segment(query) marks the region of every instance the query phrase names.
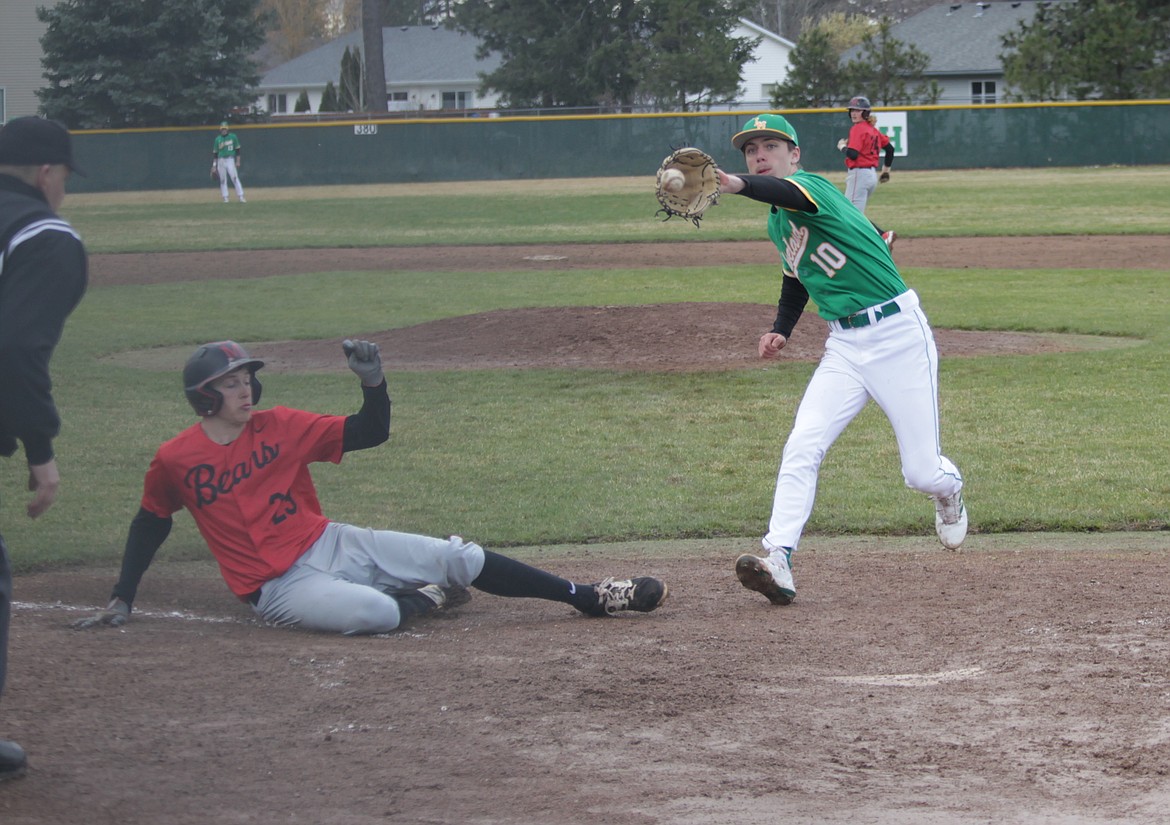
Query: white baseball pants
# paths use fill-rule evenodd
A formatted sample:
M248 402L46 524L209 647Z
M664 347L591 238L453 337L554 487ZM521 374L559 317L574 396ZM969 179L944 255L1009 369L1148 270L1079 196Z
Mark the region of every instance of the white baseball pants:
M869 198L878 185L878 171L873 168L855 168L847 170L845 196L859 210L864 213L866 209Z
M245 197L234 158L217 158L217 168L222 198L226 203L229 199L228 184L229 175L234 186L235 192L239 201L244 203Z
M393 594L435 583L441 587L467 586L478 577L484 566L483 549L456 536L445 539L331 523L322 535L286 573L262 585L259 599L253 610L266 621L278 625L297 625L306 629L353 635L390 632L398 627L401 616Z
M952 496L963 487L958 468L940 452L937 384L938 354L932 331L913 289L895 298L901 312L874 320L876 306L868 309L871 324L853 330L831 321L825 354L814 372L797 411L795 422L783 451L768 531L762 542L765 549L796 548L813 507L819 468L829 447L872 397L892 423L899 449L904 480L908 487L933 496Z

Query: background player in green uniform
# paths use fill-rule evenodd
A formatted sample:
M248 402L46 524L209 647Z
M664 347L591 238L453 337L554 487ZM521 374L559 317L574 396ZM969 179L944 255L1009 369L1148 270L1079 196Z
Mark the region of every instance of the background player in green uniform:
M240 141L234 132L229 132L229 124L225 121L220 124L220 130L213 143L213 159L212 170L217 172L220 185L221 195L225 203L229 202L228 181L230 177L238 199L241 203L246 202L238 168L242 162L240 156L241 150Z
M957 549L967 535L967 517L961 493L963 481L957 467L940 452L937 383L937 351L932 331L915 292L905 286L887 246L868 220L826 179L799 169L800 153L796 132L782 115L769 114L751 118L731 141L743 152L750 175L735 176L719 171L720 191L749 197L770 205L768 233L783 257L783 277L775 325L758 342L762 358L777 358L811 297L831 329L824 354L807 387L782 456L768 531L762 540L765 556L741 555L735 569L743 586L762 593L774 604L789 604L796 595L790 562L812 509L820 464L829 447L872 397L894 426L906 485L934 498L937 536L946 548Z

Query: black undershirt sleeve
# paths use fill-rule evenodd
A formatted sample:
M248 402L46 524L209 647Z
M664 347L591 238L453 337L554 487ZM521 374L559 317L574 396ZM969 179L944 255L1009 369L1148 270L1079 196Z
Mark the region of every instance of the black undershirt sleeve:
M809 299L809 294L803 284L795 277L783 276L781 294L778 301L778 309L772 332L777 333L789 338Z
M776 178L769 175L741 175L745 187L739 194L761 202L786 209L814 213L818 210L801 189L789 180Z
M112 592L111 599L118 598L131 607L141 578L150 565L156 553L168 536L174 521L169 517L163 518L141 507L131 523L125 547L119 579Z
M375 447L387 441L389 436L391 413L391 402L388 396L387 384L384 380L378 387L362 387L363 395L363 404L358 413L348 416L345 421L343 435L343 452L347 452Z
M859 155L859 151L852 147L848 147L844 150L845 156L851 160L856 160Z
M885 154L884 165L888 168L892 167L892 163L894 158L894 147L892 143L886 145L884 152Z

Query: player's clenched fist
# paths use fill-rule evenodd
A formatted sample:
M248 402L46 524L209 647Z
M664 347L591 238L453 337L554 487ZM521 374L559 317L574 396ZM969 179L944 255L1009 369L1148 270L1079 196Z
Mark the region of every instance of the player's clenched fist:
M349 368L361 378L363 386L376 387L382 384L384 377L379 348L376 343L363 340L354 340L346 339L343 343L343 350L346 355Z
M759 354L761 358L775 358L786 344L787 340L785 336L774 332L769 332L761 336L759 343Z

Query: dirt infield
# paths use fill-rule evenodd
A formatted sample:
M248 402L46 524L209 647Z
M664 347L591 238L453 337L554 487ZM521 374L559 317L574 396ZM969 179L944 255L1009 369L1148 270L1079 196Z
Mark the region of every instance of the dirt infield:
M196 825L231 823L514 825L761 825L775 823L1162 823L1170 800L1169 533L1107 535L974 535L960 553L944 552L931 535L918 538L807 538L794 563L799 596L793 606L776 608L738 586L731 568L736 554L755 550L754 538L520 550L526 559L577 581L650 572L668 580L672 596L656 613L594 621L558 604L477 595L465 607L390 636L348 639L262 626L230 595L210 563L172 563L162 557L145 577L133 621L123 630L72 631L67 625L107 597L117 569L40 573L17 578L8 691L0 705L0 734L25 744L33 766L25 779L0 785L0 825ZM245 261L206 263L207 256L94 256L95 288L162 274L171 279L248 275L295 271L286 254L255 253ZM490 254L459 264L431 251L335 251L309 253L296 272L386 266L492 268ZM628 313L580 309L480 319L478 350L489 349L489 330L564 328L574 311L615 340L639 322ZM1044 245L1034 239L999 239L911 265L916 240L896 248L901 265L983 266L1017 240L1019 257ZM1048 266L1118 266L1116 248L1098 239L1057 239L1040 259ZM732 305L723 326L700 337L718 348L767 307ZM532 256L579 258L584 247L496 249L500 269ZM652 249L620 245L590 252L599 257L624 252L621 266L662 265ZM395 368L433 369L425 336L444 330L415 328L414 353ZM276 356L277 368L312 369L313 350L290 345ZM1162 268L1170 238L1123 247L1156 250L1130 266ZM699 325L712 306L684 305L652 310L692 313L668 322ZM723 245L710 254L753 257L756 245ZM1028 338L1002 351L1070 344ZM608 345L588 365L618 363ZM495 353L516 352L516 341L501 335ZM691 351L710 368L727 357Z

